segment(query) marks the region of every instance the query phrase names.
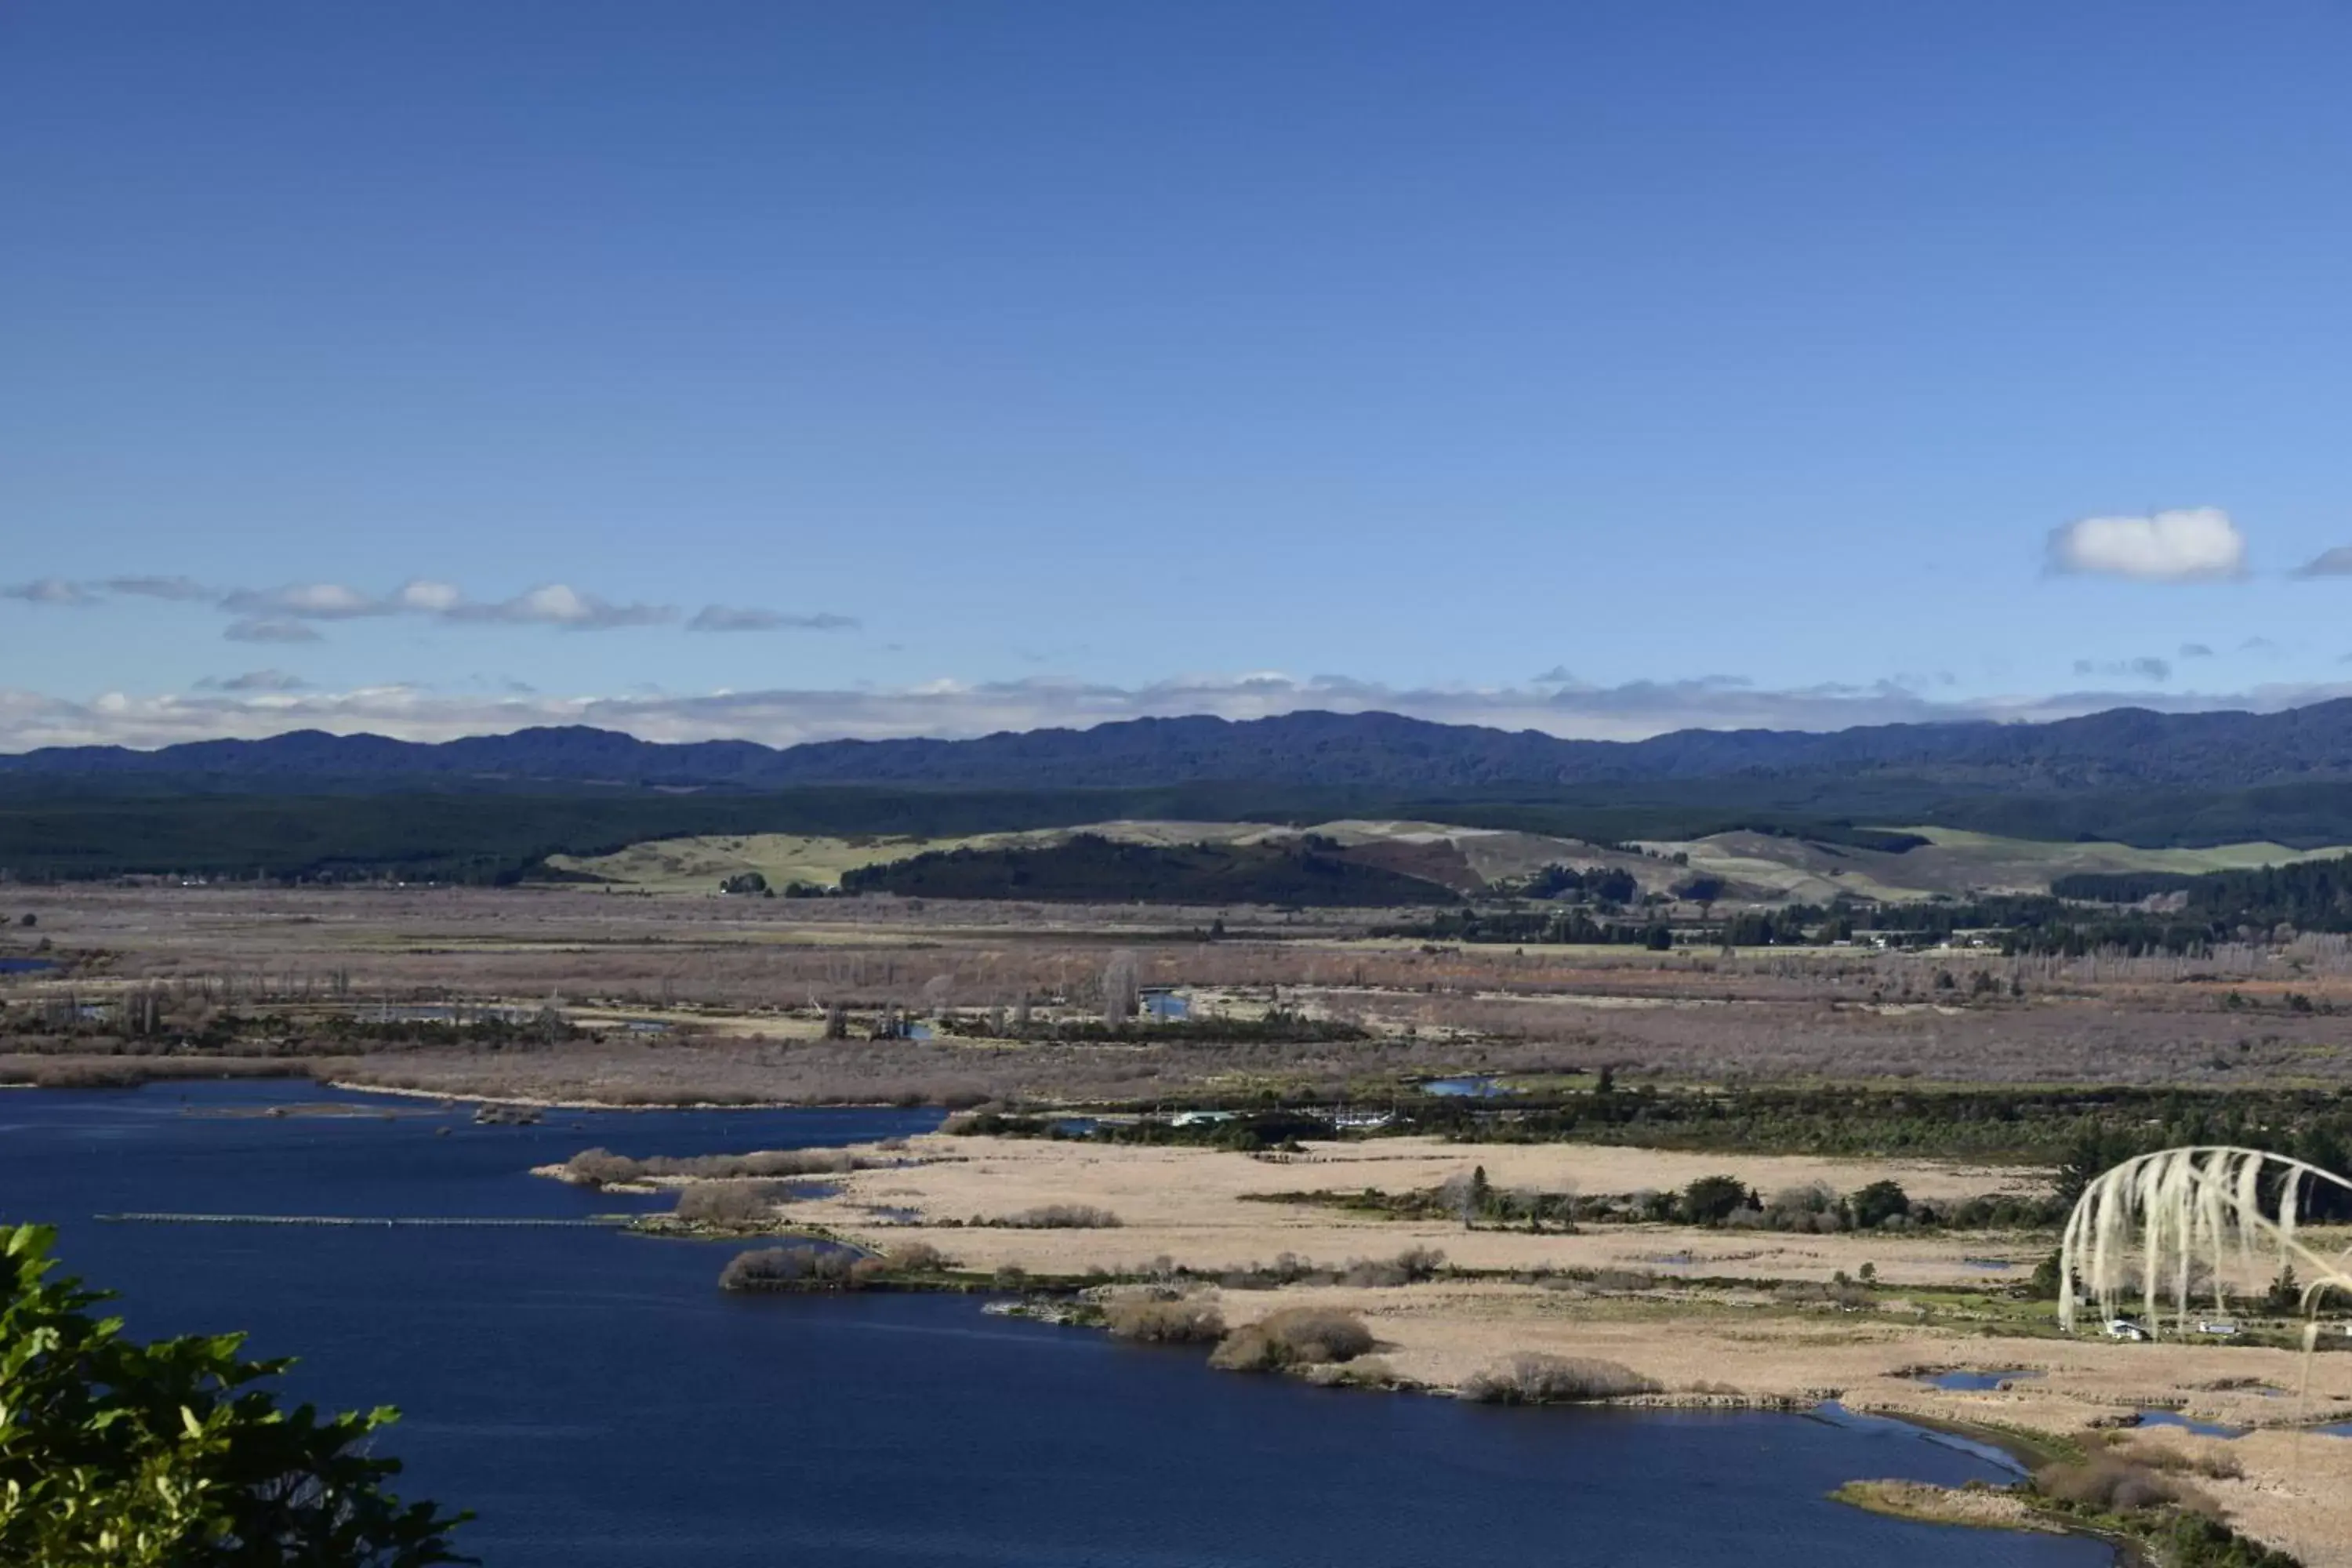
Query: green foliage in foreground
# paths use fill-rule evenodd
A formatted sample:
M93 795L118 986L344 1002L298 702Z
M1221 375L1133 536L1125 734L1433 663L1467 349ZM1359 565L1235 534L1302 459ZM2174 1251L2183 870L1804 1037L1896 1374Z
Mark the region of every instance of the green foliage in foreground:
M472 1561L451 1553L446 1532L465 1516L442 1516L431 1502L404 1504L383 1488L400 1464L365 1452L370 1435L397 1418L392 1409L321 1417L308 1405L288 1413L260 1384L284 1372L287 1361L240 1361L241 1335L190 1336L142 1344L123 1336L120 1319L95 1319L88 1310L106 1298L68 1279L50 1279L53 1232L45 1226L0 1227L0 1562L53 1568L409 1568Z
M2153 1537L2156 1544L2168 1554L2166 1560L2174 1568L2303 1568L2299 1560L2284 1552L2268 1548L2218 1521L2200 1514L2185 1512L2175 1516L2166 1529Z

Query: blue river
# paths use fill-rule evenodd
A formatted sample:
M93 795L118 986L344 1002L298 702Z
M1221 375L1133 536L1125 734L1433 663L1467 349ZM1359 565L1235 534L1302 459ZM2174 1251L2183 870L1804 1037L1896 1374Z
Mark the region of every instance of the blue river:
M115 1291L135 1332L248 1330L250 1353L299 1356L289 1392L327 1405L403 1408L383 1447L406 1462L401 1489L476 1511L460 1543L494 1568L875 1568L978 1563L1114 1568L1439 1568L1454 1564L1742 1564L1746 1568L2093 1568L2112 1556L2095 1542L1913 1524L1866 1515L1826 1500L1846 1479L1898 1476L1950 1483L2000 1473L1986 1458L1902 1425L1839 1415L1499 1410L1210 1373L1199 1352L1124 1346L1087 1331L982 1316L972 1299L925 1296L731 1298L714 1287L732 1247L648 1239L595 1228L307 1227L100 1222L124 1211L422 1217L580 1217L648 1202L582 1192L525 1173L593 1144L636 1155L832 1145L929 1128L933 1112L866 1110L554 1113L539 1127L483 1127L430 1102L336 1094L304 1084L175 1084L108 1092L0 1090L0 1219L55 1224L68 1270ZM364 1116L267 1115L328 1099L369 1109Z

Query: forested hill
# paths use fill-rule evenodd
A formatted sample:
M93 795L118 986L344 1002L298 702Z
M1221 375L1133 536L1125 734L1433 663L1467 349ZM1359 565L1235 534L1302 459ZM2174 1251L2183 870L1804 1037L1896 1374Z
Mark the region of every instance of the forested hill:
M828 742L780 749L736 740L666 745L590 727L541 728L430 744L304 731L266 740L203 742L145 752L112 747L61 748L0 757L0 779L183 782L216 789L300 792L316 788L585 784L778 789L827 784L981 788L1140 788L1205 781L1422 790L1688 781L1759 774L1904 777L1957 786L2055 790L2163 787L2216 789L2352 778L2352 698L2272 714L2217 712L2170 715L2127 708L2044 724L1954 723L1864 727L1834 732L1684 731L1633 742L1561 740L1535 731L1440 724L1382 713L1301 712L1244 722L1205 717L1142 720L951 741Z

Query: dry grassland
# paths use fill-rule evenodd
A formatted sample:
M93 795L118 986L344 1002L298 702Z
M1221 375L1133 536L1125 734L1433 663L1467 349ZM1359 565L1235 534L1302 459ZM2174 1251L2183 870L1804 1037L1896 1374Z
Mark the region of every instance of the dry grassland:
M588 1026L651 1019L675 1027L656 1041L617 1035L541 1052L374 1051L355 1071L372 1081L449 1091L634 1102L935 1099L945 1093L1094 1100L1273 1089L1338 1094L1427 1072L1617 1072L1620 1079L1750 1083L1789 1079L1967 1083L2166 1083L2210 1088L2352 1084L2352 945L2309 938L2281 950L2228 948L2202 959L2005 959L1990 952L1912 955L1829 950L1655 955L1622 949L1455 947L1366 940L1364 913L930 904L898 900L665 899L579 890L80 888L16 890L56 952L82 961L69 980L0 978L0 999L24 1007L67 989L84 1001L149 984L243 1013L454 1002L534 1007L551 999ZM1121 1044L1021 1047L949 1037L855 1051L813 1039L825 1006L983 1014L1025 995L1084 1017L1112 952L1131 951L1140 984L1183 988L1201 1013L1254 1016L1272 1005L1363 1026L1371 1038L1354 1045ZM64 1049L135 1049L83 1032ZM257 1055L315 1055L295 1037ZM41 1049L17 1027L0 1051Z
M2014 1283L2020 1272L1985 1268L1987 1258L2030 1265L2048 1238L1769 1235L1646 1226L1594 1227L1574 1236L1465 1229L1246 1201L1244 1194L1317 1187L1433 1185L1476 1156L1496 1184L1618 1192L1670 1186L1720 1169L1762 1188L1821 1180L1843 1191L1886 1177L1922 1195L1957 1196L2032 1183L2033 1173L1927 1163L1704 1157L1569 1146L1471 1150L1422 1142L1323 1146L1287 1164L1201 1150L1114 1148L934 1136L911 1142L916 1165L845 1175L838 1196L794 1205L793 1214L878 1246L919 1238L968 1267L1058 1274L1234 1270L1288 1253L1327 1267L1428 1245L1463 1268L1521 1271L1519 1279L1440 1279L1391 1288L1307 1285L1209 1291L1227 1323L1239 1328L1288 1306L1331 1307L1360 1314L1381 1342L1376 1352L1404 1379L1448 1389L1523 1351L1614 1361L1664 1385L1655 1402L1810 1405L1833 1398L1854 1409L2015 1428L2079 1442L2102 1442L2101 1428L2153 1408L2258 1430L2229 1442L2155 1426L2131 1433L2126 1444L2231 1455L2244 1475L2201 1481L2239 1526L2316 1564L2345 1562L2352 1537L2352 1439L2301 1433L2294 1425L2352 1418L2352 1353L2325 1353L2308 1362L2291 1352L2221 1344L2131 1344L2060 1337L2040 1311L1926 1312L1903 1298L1903 1289ZM1113 1210L1118 1229L1031 1231L940 1225L1078 1199ZM1822 1279L1872 1262L1883 1287L1873 1310L1790 1304L1771 1282ZM1578 1286L1564 1271L1588 1268L1717 1283L1671 1290ZM2029 1373L1996 1391L1939 1391L1919 1378L1924 1369Z

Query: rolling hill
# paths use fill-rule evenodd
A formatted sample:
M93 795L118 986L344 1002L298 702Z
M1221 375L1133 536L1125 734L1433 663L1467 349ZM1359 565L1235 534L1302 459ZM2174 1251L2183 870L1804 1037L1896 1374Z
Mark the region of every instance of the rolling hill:
M1085 730L1053 729L961 740L835 741L777 749L739 740L667 744L587 727L538 728L432 744L301 731L264 740L201 742L144 752L115 747L55 748L0 757L0 777L22 780L175 781L218 789L291 790L363 784L375 787L567 785L783 789L827 784L976 788L1139 788L1206 782L1418 790L1676 783L1744 776L1875 776L1958 787L2063 791L2153 787L2217 789L2352 779L2352 698L2273 713L2165 714L2128 708L2042 724L1956 723L1873 726L1832 732L1684 731L1629 742L1559 739L1536 731L1443 724L1383 713L1300 712L1241 722L1202 716L1117 721Z
M1874 727L1832 733L1684 731L1635 742L1588 742L1371 714L1303 712L1244 722L1194 716L951 741L835 742L778 749L739 741L664 745L592 728L533 729L432 744L311 731L161 749L62 748L0 757L0 877L92 877L133 872L514 880L555 858L606 856L651 840L749 834L947 839L1126 820L1310 825L1345 819L1410 820L1608 845L1748 833L1899 855L1872 826L1914 825L2052 843L2096 840L2166 850L2255 843L2307 850L2352 842L2352 700L2273 714L2115 711L2045 725L1948 724ZM2074 856L2077 869L2138 869Z

